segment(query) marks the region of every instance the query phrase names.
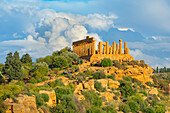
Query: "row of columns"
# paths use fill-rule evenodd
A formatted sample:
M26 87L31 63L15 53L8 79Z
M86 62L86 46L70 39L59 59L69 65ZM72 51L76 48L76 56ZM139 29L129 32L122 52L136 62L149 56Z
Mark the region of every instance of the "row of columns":
M119 40L119 43L116 44L114 40L113 45L112 44L110 48L109 43L110 42L103 43L105 42L99 42L98 47L98 54L123 54L122 51L122 40ZM124 42L124 54L129 54L129 48L127 48L127 42ZM103 51L102 48L103 44L104 46Z

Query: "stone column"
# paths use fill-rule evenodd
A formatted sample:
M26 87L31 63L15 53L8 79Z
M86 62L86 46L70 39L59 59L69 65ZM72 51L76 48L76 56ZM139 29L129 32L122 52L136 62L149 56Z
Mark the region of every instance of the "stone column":
M124 54L126 54L127 46L127 42L124 42Z
M122 40L119 40L120 47L119 48L119 54L122 54Z
M96 49L95 44L95 39L92 44L92 52L93 50L92 54L95 54Z
M113 43L113 48L112 49L114 55L115 53L116 48L115 45L115 40Z
M98 47L99 53L100 54L102 54L102 42L99 42L99 47L98 45L99 49Z
M116 54L119 54L119 44L117 42L116 47Z
M111 45L109 54L114 54L112 52L112 48L113 48Z
M109 48L109 42L107 40L106 45L106 54L109 54L109 50L110 46Z
M126 54L129 54L129 48L126 49Z
M104 45L103 50L103 54L106 54L106 45Z

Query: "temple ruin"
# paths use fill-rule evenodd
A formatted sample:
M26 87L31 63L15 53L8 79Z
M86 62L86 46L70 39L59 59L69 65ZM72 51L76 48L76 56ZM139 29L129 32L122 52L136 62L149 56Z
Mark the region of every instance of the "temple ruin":
M130 55L129 54L129 48L127 48L127 42L124 42L124 53L121 51L123 51L122 48L122 40L119 40L119 43L116 44L115 40L113 43L113 45L109 46L109 42L99 42L98 47L98 49L96 50L94 37L87 36L86 39L81 40L73 42L73 52L79 55L81 59L82 58L85 59L91 62L103 60L101 59L106 58L110 58L112 60L119 60L120 62L125 61L130 61L135 59Z

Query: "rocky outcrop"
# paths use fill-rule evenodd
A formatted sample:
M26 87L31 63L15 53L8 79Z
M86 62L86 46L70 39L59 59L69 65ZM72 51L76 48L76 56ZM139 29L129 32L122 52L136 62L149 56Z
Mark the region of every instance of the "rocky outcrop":
M158 91L157 88L155 88L150 91L149 92L150 95L155 95L153 94L158 95Z
M51 107L56 105L56 98L55 91L53 90L49 91L51 90L40 90L39 93L42 94L43 93L48 94L49 98L49 101L45 103L47 104L47 105Z
M36 102L34 94L33 96L31 96L19 94L20 95L16 98L17 102L14 102L12 98L7 98L4 102L8 107L7 111L5 112L8 113L39 113L36 106Z

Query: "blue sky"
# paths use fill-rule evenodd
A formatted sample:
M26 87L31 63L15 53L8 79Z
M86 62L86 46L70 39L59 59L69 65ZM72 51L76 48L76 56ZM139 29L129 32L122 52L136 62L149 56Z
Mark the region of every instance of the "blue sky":
M0 62L4 63L5 61L6 54L10 52L19 51L20 55L28 53L32 56L34 60L37 58L52 54L52 52L60 49L66 46L71 46L72 41L78 40L83 38L87 35L94 36L98 42L102 40L103 41L108 41L112 44L112 41L117 41L121 39L128 42L128 46L130 49L130 54L138 60L144 60L148 63L153 67L159 66L160 67L167 66L165 67L170 67L170 1L168 0L0 0Z

